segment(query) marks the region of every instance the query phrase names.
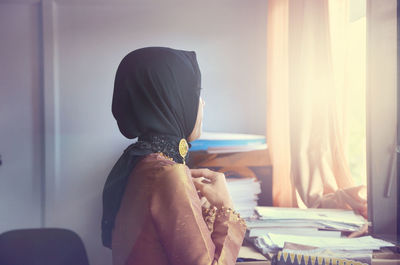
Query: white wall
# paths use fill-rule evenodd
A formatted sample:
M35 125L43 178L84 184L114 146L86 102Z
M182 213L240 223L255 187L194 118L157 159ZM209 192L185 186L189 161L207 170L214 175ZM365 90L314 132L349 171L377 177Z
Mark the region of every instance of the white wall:
M226 131L265 134L266 90L265 70L266 66L266 0L222 0L186 1L180 0L162 1L148 0L88 1L68 0L62 1L42 0L8 1L16 5L26 5L39 4L42 16L38 22L43 33L39 35L43 43L43 81L45 149L45 183L44 224L48 227L66 227L74 230L82 237L88 251L91 264L100 265L111 264L111 252L102 246L100 238L101 194L106 177L115 161L129 142L120 134L111 114L111 101L115 71L122 57L132 50L146 46L165 46L196 51L202 73L203 95L206 102L204 129L211 131ZM18 14L10 12L10 17Z
M38 4L17 5L0 2L0 152L2 163L0 167L0 233L12 229L17 229L23 227L40 227L42 223L42 204L43 200L42 193L42 166L43 159L42 124L43 120L42 113L41 82L40 72L41 63L40 40L39 36L40 28L39 20L40 8Z

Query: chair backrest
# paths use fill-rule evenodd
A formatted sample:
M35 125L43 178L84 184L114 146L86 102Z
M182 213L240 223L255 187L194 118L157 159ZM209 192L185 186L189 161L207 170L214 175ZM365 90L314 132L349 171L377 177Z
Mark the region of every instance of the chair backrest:
M0 264L3 265L89 265L86 251L83 243L80 237L74 232L70 230L57 228L41 228L37 229L22 229L9 231L2 234L0 234Z

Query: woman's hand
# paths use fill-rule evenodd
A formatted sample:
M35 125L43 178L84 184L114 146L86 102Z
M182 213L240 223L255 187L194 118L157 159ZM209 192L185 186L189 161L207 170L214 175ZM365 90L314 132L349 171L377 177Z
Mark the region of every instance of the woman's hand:
M218 208L223 206L229 208L233 208L232 200L228 191L225 176L223 173L212 171L208 169L190 169L193 180L196 189L200 191L201 195L205 197L210 203Z

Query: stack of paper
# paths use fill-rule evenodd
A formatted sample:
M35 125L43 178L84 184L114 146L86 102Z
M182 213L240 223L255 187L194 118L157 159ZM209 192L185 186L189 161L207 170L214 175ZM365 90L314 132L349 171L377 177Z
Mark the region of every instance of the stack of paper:
M262 252L264 254L272 252L276 252L284 247L285 243L292 243L300 245L312 246L318 248L333 250L345 250L349 252L367 251L378 250L382 247L393 247L393 244L385 241L368 236L353 238L342 237L334 238L328 237L308 236L288 235L269 233L267 235L261 236L255 239L254 243Z
M254 214L254 210L257 205L258 195L261 191L260 183L255 178L241 177L234 177L230 176L232 177L227 177L227 182L228 190L232 198L233 203L237 212L244 218L251 218Z
M265 136L261 135L242 134L224 133L217 133L203 132L200 138L192 142L191 141L191 146L190 151L206 151L209 153L225 153L240 152L256 150L262 150L267 148Z
M272 228L270 227L278 228L280 227L285 229L289 227L302 228L312 228L336 231L358 231L367 221L361 216L355 214L352 210L329 209L303 209L295 208L273 207L256 207L256 211L260 217L254 223L250 223L250 227L263 228Z
M255 207L259 217L257 220L251 220L247 221L248 230L247 237L261 252L265 253L275 252L284 247L285 243L291 243L335 250L341 250L341 249L354 251L367 250L374 250L384 246L393 246L392 244L381 240L370 237L352 238L345 238L341 237L341 231L358 231L367 222L362 216L356 215L353 211L334 209L307 209L275 207Z

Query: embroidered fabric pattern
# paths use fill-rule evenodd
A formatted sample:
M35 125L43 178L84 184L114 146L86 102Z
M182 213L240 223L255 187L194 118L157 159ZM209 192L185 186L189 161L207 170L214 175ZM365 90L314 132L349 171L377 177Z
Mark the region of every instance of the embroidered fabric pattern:
M217 209L216 214L216 219L223 218L221 217L229 218L229 220L239 222L239 224L245 228L248 228L244 219L239 216L241 215L231 208L229 208L222 206L221 208Z
M163 157L168 160L173 161L174 161L172 158L167 156L161 152L156 153L160 155Z
M148 135L141 137L139 137L138 141L134 145L141 149L145 149L150 150L155 153L160 153L178 163L183 163L184 161L179 151L179 143L181 139L177 137L164 135ZM186 156L186 161L188 158L188 153Z
M238 222L239 222L239 224L245 228L248 228L244 219L239 216L241 215L231 208L229 208L222 206L221 208L217 209L216 207L212 206L208 208L202 208L202 212L203 216L208 228L212 233L215 220L221 218L226 218L231 221Z
M217 211L215 207L210 207L208 208L202 207L202 212L203 218L210 232L213 232L213 228L216 216L216 211Z

